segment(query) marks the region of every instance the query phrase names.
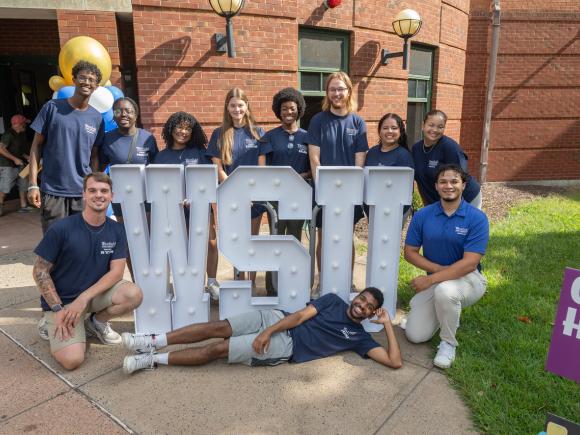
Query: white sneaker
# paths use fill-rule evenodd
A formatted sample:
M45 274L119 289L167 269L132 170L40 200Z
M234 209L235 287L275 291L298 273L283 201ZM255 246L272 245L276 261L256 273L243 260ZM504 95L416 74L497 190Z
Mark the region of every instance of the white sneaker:
M450 344L446 341L442 340L439 345L437 354L434 359L434 365L440 368L445 369L450 368L455 358L456 346Z
M216 281L209 284L206 286L205 291L209 293L212 300L217 301L219 300L219 292L220 290L219 283Z
M146 369L151 370L157 367L157 365L155 362L155 353L145 353L129 356L125 356L123 364L123 369L124 373L129 374L139 370Z
M154 340L155 334L146 334L138 333L134 334L130 333L122 333L122 342L124 347L129 350L134 351L141 353L149 353L157 350L156 345Z
M93 313L85 322L85 328L96 336L103 344L110 345L117 345L122 343L122 339L120 335L112 329L109 322L105 322L102 326L97 324L93 321L94 317Z
M39 335L42 340L49 341L49 337L48 326L46 322L46 318L43 316L38 322L37 326Z

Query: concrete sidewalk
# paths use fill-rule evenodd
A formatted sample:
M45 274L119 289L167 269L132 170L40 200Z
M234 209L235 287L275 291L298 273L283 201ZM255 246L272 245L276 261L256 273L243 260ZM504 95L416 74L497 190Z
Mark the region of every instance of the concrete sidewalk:
M64 371L51 360L47 343L40 339L35 326L41 315L37 290L32 279L33 249L41 238L39 213L17 214L17 202L12 201L5 206L7 215L0 217L0 353L2 372L0 379L0 434L28 433L57 434L167 433L220 434L449 434L473 433L468 411L441 371L433 368L431 350L428 345L410 345L396 326L405 363L401 370L391 370L351 353L344 353L328 358L303 364L287 364L276 367L251 368L218 362L195 368L163 367L125 377L120 368L126 351L118 347L105 346L96 341L89 342L87 361L75 372ZM119 332L133 331L132 317L113 321L113 328ZM359 258L355 270L355 283L360 288L364 283L364 264ZM218 277L227 280L231 274L231 267L222 260ZM385 344L383 333L374 335L380 343ZM212 318L217 319L217 306L212 306Z

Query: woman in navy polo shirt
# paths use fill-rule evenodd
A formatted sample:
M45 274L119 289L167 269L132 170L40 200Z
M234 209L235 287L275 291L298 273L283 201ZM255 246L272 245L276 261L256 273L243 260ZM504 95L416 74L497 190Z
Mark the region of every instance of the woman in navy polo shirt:
M281 90L273 96L272 110L278 119L282 122L281 125L269 131L262 137L262 141L271 145L272 152L267 155L266 160L268 166L291 166L303 179L310 179L311 175L307 141L307 131L298 127L298 121L304 114L306 103L301 93L293 88L289 87ZM278 220L277 235L292 235L300 242L304 220ZM271 272L266 272L266 288L268 294L274 294L274 289ZM270 221L270 230L272 233L272 225ZM273 205L277 209L277 202Z
M422 130L424 139L413 144L412 153L415 166L415 179L421 196L425 205L439 201L439 196L435 189L435 176L439 165L454 163L459 165L467 173L467 162L468 158L458 143L452 139L444 135L447 119L446 114L439 110L432 110L425 115ZM467 185L463 193L463 198L477 208L481 209L482 200L479 183L468 173Z
M224 107L224 115L221 126L214 130L211 136L207 151L207 154L218 169L218 179L221 184L239 165L255 165L266 166L266 156L271 150L269 144L261 142L260 138L264 135L264 131L261 127L257 126L249 105L249 101L244 91L239 88L233 88L226 95ZM254 204L251 211L251 233L254 235L258 234L262 215L266 209L262 206ZM251 273L252 282L255 282L255 273ZM243 273L239 278L244 279Z
M406 131L404 123L402 119L399 115L392 113L386 113L380 120L378 124L379 143L371 148L367 151L365 162L365 167L388 166L415 168L412 156L408 148ZM404 222L411 206L404 206ZM367 218L369 214L367 205L364 205Z
M158 164L180 164L184 166L202 164L212 164L211 160L206 156L207 137L201 126L194 116L185 112L176 112L169 117L163 128L162 135L167 147L158 154L153 163ZM207 262L207 271L208 279L206 290L214 300L219 300L219 284L216 279L218 263L218 255L215 225L215 216L212 212L210 223ZM188 209L185 209L186 221L189 222L188 215Z
M132 99L128 97L123 97L116 100L113 105L113 112L118 128L109 132L105 135L103 144L100 149L100 158L101 170L104 170L108 165L123 164L142 164L147 165L152 162L158 152L158 147L155 137L149 132L143 129L136 127L136 122L139 112L139 108L136 102ZM123 223L122 212L120 204L114 202L112 205L115 217L119 223Z

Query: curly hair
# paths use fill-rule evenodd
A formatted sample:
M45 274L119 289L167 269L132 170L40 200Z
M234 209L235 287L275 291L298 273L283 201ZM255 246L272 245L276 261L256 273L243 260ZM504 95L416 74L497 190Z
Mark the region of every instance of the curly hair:
M274 95L272 103L272 110L277 118L281 120L281 107L283 103L290 102L294 102L297 106L298 111L297 120L299 120L303 116L305 111L306 105L303 95L297 90L291 87L289 87L281 90Z
M361 294L365 292L369 293L374 297L377 302L378 306L375 308L379 308L383 306L384 302L384 296L382 292L378 289L374 287L368 287L359 293Z
M172 114L165 123L162 132L162 136L168 148L172 148L174 144L174 140L172 134L174 129L181 124L188 124L192 129L191 140L187 143L186 147L191 148L196 148L204 149L208 141L206 134L201 126L194 116L188 113L180 111Z
M404 148L408 150L407 136L404 122L400 116L394 113L386 113L380 120L378 124L378 132L380 137L380 135L383 123L388 119L394 119L399 127L400 136L398 140L398 144Z
M94 64L87 61L82 60L77 62L72 69L72 75L75 79L81 71L86 71L91 73L95 75L97 80L96 80L98 85L102 79L102 74L98 66Z

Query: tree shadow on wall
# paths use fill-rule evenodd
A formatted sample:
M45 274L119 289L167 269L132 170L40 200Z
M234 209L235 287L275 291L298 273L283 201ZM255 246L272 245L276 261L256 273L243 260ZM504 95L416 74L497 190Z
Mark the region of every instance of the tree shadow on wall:
M181 65L188 52L191 45L191 38L187 36L167 41L148 52L143 58L145 66L160 67L164 67L168 74L184 69ZM198 59L195 64L185 70L184 74L166 91L159 97L157 101L152 101L152 97L151 93L147 98L150 105L155 111L166 103L195 73L200 68L216 53L216 43L212 37L211 48ZM159 82L157 90L161 87Z
M365 93L372 79L380 67L381 64L378 58L380 51L380 44L376 41L369 41L362 45L352 58L352 64L356 66L356 75L353 81L358 85L357 96L358 108L363 109L365 102Z
M312 11L312 14L308 17L304 23L304 25L311 26L313 26L317 24L322 20L327 9L324 5L323 3L322 3Z

